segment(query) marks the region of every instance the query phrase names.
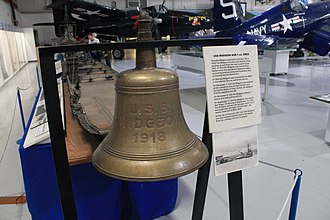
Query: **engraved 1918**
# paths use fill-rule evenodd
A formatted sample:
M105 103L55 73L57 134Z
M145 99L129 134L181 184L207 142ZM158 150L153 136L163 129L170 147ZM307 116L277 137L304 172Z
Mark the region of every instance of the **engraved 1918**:
M150 142L155 143L159 141L160 142L164 142L166 139L165 132L154 132L149 134L147 133L134 133L135 143L146 143Z
M173 113L172 104L164 102L159 104L145 103L131 103L126 112L121 113L120 118L120 126L123 128L127 128L134 131L133 136L135 143L158 143L162 142L166 140L166 129L175 126L180 122L178 113Z

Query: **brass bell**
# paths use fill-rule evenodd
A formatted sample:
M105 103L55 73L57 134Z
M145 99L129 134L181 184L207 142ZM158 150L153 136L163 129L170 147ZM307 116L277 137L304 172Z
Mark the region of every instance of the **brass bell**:
M181 106L178 89L178 76L172 70L157 68L154 48L137 49L136 56L136 69L123 72L118 75L115 82L116 96L116 102L112 127L108 135L94 152L92 160L96 169L106 175L119 179L133 181L160 181L182 176L190 173L201 167L208 160L208 152L205 146L189 129L184 119ZM149 41L153 39L150 30L151 20L148 13L141 12L139 22L139 26L138 41Z

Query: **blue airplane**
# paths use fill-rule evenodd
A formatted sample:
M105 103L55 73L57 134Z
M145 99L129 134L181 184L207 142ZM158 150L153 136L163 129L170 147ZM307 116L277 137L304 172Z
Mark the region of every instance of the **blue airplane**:
M323 56L327 55L330 50L330 0L309 4L305 4L298 0L288 0L276 6L253 18L246 21L244 19L243 12L238 0L214 0L214 30L217 37L233 37L235 43L250 44L257 44L259 48L272 47L286 47L299 44L299 48L303 48Z

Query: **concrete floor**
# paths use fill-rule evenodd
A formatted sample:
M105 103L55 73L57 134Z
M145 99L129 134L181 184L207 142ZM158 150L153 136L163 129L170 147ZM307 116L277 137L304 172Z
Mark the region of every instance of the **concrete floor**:
M21 195L25 192L24 187L17 144L15 142L23 136L23 130L21 120L17 103L16 92L17 87L24 88L30 87L29 89L21 92L23 102L25 117L28 118L37 92L36 67L36 63L29 63L18 73L0 88L0 122L1 120L0 127L1 128L0 137L0 196ZM26 205L0 205L0 220L22 220L31 219L29 212ZM10 128L13 121L13 127L9 138ZM8 137L9 137L7 148L5 148ZM15 108L15 115L13 113Z
M322 62L297 60L290 63L289 75L271 77L268 99L262 105L263 120L259 128L259 137L260 159L266 162L292 169L299 168L304 171L297 220L330 220L330 177L328 170L330 163L330 148L324 141L329 108L324 104L311 101L308 97L315 93L328 93L330 89L326 82L330 79L325 73L329 68ZM22 130L19 114L17 109L14 118L13 129L7 149L4 148L8 136L15 104L16 86L25 87L32 83L32 87L22 93L26 116L30 112L37 90L37 84L34 79L36 63L30 63L25 68L2 87L0 89L0 118L1 122L0 145L0 156L3 160L0 165L0 196L19 195L24 192L21 170L16 141L22 136ZM276 219L285 200L293 179L293 174L289 172L266 165L260 164L259 166L243 171L244 179L244 189L245 215L247 220L271 220ZM185 117L190 129L197 134L201 136L205 102L205 86L203 74L178 69L178 74L180 78L181 100ZM214 177L212 169L204 215L204 219L212 220L221 219L229 219L228 208L227 176ZM179 195L176 209L169 215L159 219L163 220L185 220L191 218L192 208L196 178L196 172L179 179ZM6 220L31 219L26 206L4 205L0 207L0 220ZM134 60L128 60L114 62L114 68L119 71L134 67ZM170 56L165 55L158 58L158 66L172 68ZM286 211L282 219L288 219Z

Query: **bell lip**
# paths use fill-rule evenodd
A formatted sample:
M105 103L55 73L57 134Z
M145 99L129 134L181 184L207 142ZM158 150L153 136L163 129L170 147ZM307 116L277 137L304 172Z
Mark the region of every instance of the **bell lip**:
M184 176L196 171L200 168L206 163L209 158L209 153L205 145L201 142L200 142L193 148L198 148L201 153L205 153L205 156L196 164L188 169L186 168L184 169L180 172L170 175L167 174L150 177L136 175L136 174L133 169L132 172L128 175L121 175L117 173L108 171L103 168L96 163L94 157L94 153L93 155L92 162L94 167L101 173L107 176L117 179L125 181L138 182L152 182L163 181L172 179ZM127 160L116 157L112 155L108 155L108 159L112 157L126 162L130 160ZM169 165L171 164L169 159L164 159L161 161L168 161Z
M194 172L200 168L207 162L208 158L207 156L201 163L191 169L184 172L179 173L174 175L168 175L161 177L138 177L134 178L121 175L117 175L106 171L96 164L97 163L92 162L94 167L101 173L107 176L120 180L134 182L155 182L168 180L178 178L189 174L193 172Z
M195 148L197 147L195 146L200 144L200 142L196 137L193 137L192 140L185 145L180 146L180 150L173 151L169 151L158 154L154 154L150 155L150 154L125 153L121 151L113 149L104 149L104 152L107 153L112 156L118 158L122 158L123 160L142 161L156 161L161 160L172 159L173 157L177 157L183 155L185 155Z

